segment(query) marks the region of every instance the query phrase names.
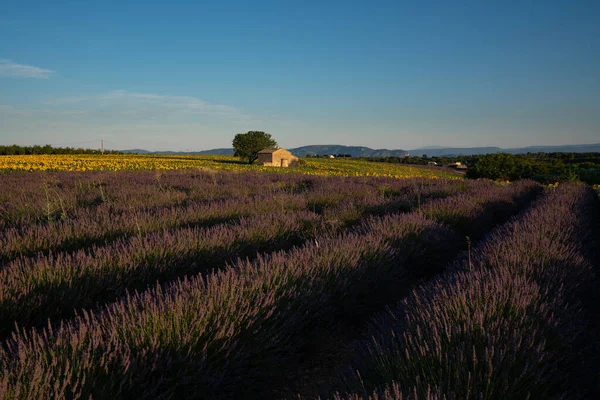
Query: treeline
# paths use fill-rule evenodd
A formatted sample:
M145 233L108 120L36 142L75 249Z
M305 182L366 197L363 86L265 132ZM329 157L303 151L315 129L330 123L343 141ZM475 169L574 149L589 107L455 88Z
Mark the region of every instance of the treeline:
M527 178L531 178L543 183L551 183L559 181L581 181L591 184L600 184L600 153L562 153L514 155L503 153L475 156L467 173L467 178L484 178L508 180L515 180Z
M398 163L402 164L423 165L428 165L429 162L436 162L439 166L448 165L460 161L461 163L466 164L466 160L474 156L448 157L444 156L434 157L429 157L425 154L422 156L415 156L399 157L395 156L385 157L361 157L361 159L368 161L377 162Z
M29 146L9 145L11 146L0 145L0 155L30 155L53 154L101 154L102 152L97 149L89 149L69 147L54 147L50 145L39 145ZM120 154L120 151L110 150L105 150L104 153L113 154Z
M600 184L600 153L557 153L531 153L514 155L505 153L451 157L426 157L428 155L404 157L386 157L378 158L368 157L363 159L370 161L407 164L426 165L430 162L436 162L438 166L450 165L456 162L460 162L468 167L467 178L487 178L497 180L504 180L533 179L542 183L553 183L557 181L581 181L591 184Z

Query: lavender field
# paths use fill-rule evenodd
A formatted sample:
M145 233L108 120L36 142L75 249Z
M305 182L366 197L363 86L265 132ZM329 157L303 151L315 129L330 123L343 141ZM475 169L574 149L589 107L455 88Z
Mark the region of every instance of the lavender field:
M564 184L547 189L530 180L501 185L484 179L475 181L417 178L314 176L257 172L176 171L156 171L7 173L0 176L0 399L296 399L415 399L594 398L600 395L600 361L597 269L600 265L600 207L597 194L587 185Z

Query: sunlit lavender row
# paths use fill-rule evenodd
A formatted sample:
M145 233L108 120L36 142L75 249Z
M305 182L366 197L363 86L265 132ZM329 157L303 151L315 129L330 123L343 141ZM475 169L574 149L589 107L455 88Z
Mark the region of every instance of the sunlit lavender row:
M20 256L6 263L0 272L0 335L10 332L16 323L20 326L39 326L47 321L72 315L75 309L93 307L114 300L132 290L144 289L158 281L162 283L175 278L223 267L224 263L240 257L254 257L257 253L288 249L320 236L343 231L367 215L383 215L393 212L407 211L425 204L434 199L483 188L493 188L493 183L484 181L468 184L432 181L405 181L401 184L379 186L370 181L366 183L351 179L346 183L334 178L329 186L317 179L299 181L302 187L326 186L334 191L313 190L304 194L283 194L275 198L260 196L216 201L163 210L161 214L146 214L146 218L138 218L140 213L126 214L118 220L137 227L136 234L107 240L107 227L95 224L93 219L41 225L25 232L35 232L32 236L37 242L55 239L54 252L39 252L37 256ZM23 247L32 242L22 236L9 242ZM99 236L72 236L77 228ZM73 251L59 251L66 243L76 244ZM105 240L99 244L88 244L91 238L100 239L103 234ZM319 211L286 211L295 208ZM252 186L257 182L249 181L247 185ZM336 184L343 186L336 190Z
M94 245L102 245L118 239L162 230L192 227L206 227L275 211L302 210L320 212L333 207L351 206L352 210L374 214L395 211L407 211L430 198L443 197L485 183L414 179L407 180L310 177L299 175L282 176L278 181L266 174L190 173L176 172L159 175L149 172L125 173L87 174L58 173L50 176L23 174L27 179L17 185L12 174L3 175L0 187L0 220L3 225L0 234L0 262L7 262L22 256L32 256L40 252L46 253L76 250Z
M496 229L470 253L463 256L443 275L434 281L423 285L387 313L373 320L371 328L355 346L353 360L339 380L337 399L488 399L563 398L586 399L598 397L598 355L596 330L597 300L599 199L589 186L561 185L555 190L549 191L527 212L517 219Z
M145 171L22 173L3 174L0 183L0 221L4 226L25 225L38 221L76 219L80 210L94 211L97 207L110 205L112 211L118 213L138 209L154 209L158 207L169 207L255 195L286 193L327 192L358 193L372 196L374 189L381 194L397 194L408 188L430 186L445 187L470 185L467 181L436 179L397 179L378 177L335 177L309 176L298 174L232 173L208 171L180 170L167 172Z
M295 375L303 359L316 356L309 349L318 348L332 329L343 324L358 326L386 305L403 298L414 286L442 271L444 267L469 246L466 237L475 238L526 208L542 191L533 181L501 186L487 181L455 184L447 182L363 180L321 180L301 184L308 208L275 211L212 227L170 229L119 239L103 245L71 252L15 259L4 266L1 283L3 324L18 323L19 327L3 344L0 353L0 392L3 398L233 398L280 398L295 385L287 377ZM32 329L49 319L46 329ZM81 310L76 317L69 318L74 309ZM256 184L246 175L249 187Z

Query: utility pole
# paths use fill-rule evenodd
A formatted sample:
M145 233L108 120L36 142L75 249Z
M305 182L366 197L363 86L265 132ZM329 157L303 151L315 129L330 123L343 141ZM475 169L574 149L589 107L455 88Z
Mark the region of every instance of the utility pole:
M104 141L105 140L101 139L101 154L104 154Z

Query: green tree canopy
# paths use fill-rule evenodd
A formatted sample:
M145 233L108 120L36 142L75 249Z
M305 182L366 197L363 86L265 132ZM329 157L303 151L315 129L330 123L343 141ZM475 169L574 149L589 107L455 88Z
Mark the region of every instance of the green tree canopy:
M251 165L258 157L258 152L266 148L271 148L277 146L277 142L268 134L262 131L250 131L244 134L240 133L235 136L233 140L234 156L240 157L246 159Z
M515 157L512 155L504 153L496 153L494 154L489 154L481 156L473 167L468 170L467 177L472 178L487 178L495 180L500 179L512 179L516 174L517 167L515 161Z

